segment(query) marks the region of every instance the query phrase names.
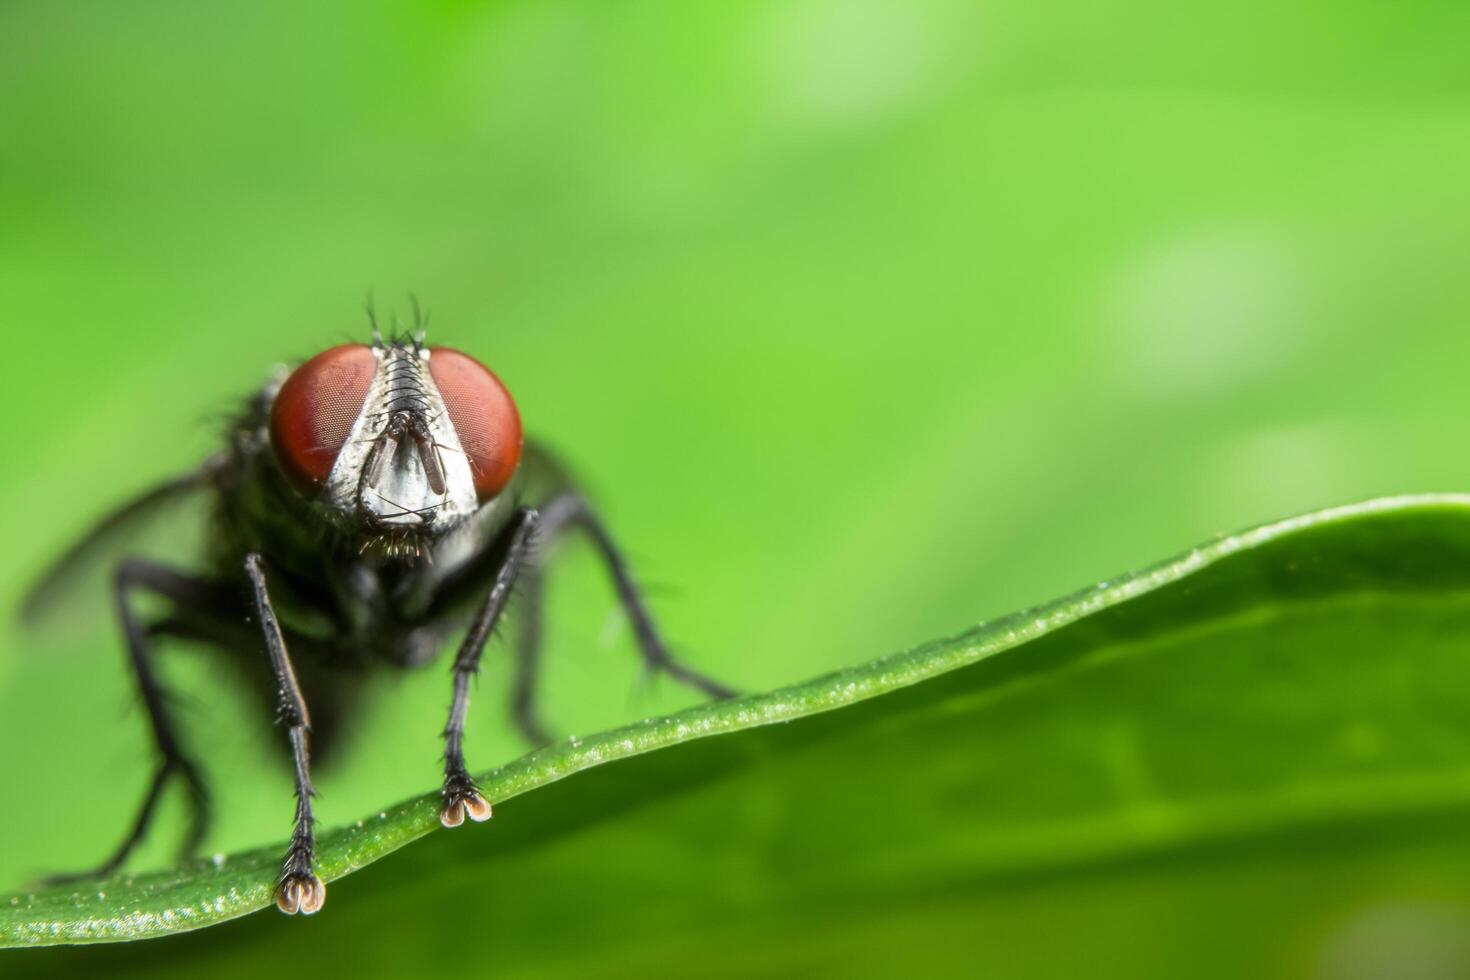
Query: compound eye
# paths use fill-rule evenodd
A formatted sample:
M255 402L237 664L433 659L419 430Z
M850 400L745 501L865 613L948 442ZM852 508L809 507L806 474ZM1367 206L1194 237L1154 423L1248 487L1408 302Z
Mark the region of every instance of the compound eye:
M282 469L300 491L311 495L324 484L364 405L378 365L370 346L351 344L332 348L306 361L287 378L277 394L271 409L270 428L271 444Z
M455 349L436 347L430 349L429 367L461 446L469 461L478 497L483 501L496 496L509 482L519 462L523 437L519 413L507 389L491 371L475 359Z

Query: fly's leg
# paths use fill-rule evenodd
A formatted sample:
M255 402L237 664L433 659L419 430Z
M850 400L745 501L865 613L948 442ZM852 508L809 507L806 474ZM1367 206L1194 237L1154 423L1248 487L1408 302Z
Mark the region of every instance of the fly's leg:
M733 690L676 659L668 650L657 629L624 557L599 518L580 493L566 492L555 497L542 508L546 530L543 538L549 542L560 530L575 528L587 534L599 553L611 577L619 599L629 618L646 669L651 672L662 672L687 685L697 688L713 698L728 698L736 695Z
M606 528L584 498L573 490L556 495L540 508L540 525L537 535L537 552L545 551L560 535L576 528L587 533L607 567L622 606L631 622L646 671L662 672L717 699L732 697L736 692L675 658L665 646L626 562ZM518 643L512 694L512 716L526 740L539 747L552 741L536 710L535 695L541 665L543 573L536 555L522 577Z
M108 875L117 870L145 838L170 777L182 778L188 790L191 821L181 852L183 858L193 853L205 834L209 820L209 795L199 768L182 747L168 707L168 697L154 670L149 632L133 609L129 598L135 590L148 590L179 605L203 611L219 609L223 601L219 589L207 581L187 576L166 567L140 559L124 559L118 566L114 577L113 592L128 651L129 659L148 716L154 742L161 758L141 807L126 838L109 858L99 866L83 873L52 876L47 882L58 883Z
M468 773L463 754L464 721L468 707L470 682L476 674L483 649L505 608L517 579L527 563L528 552L540 520L536 509L520 508L503 531L503 558L490 589L477 613L454 662L453 697L448 721L443 733L445 739L443 801L440 813L441 823L446 827L460 826L467 815L477 823L491 817L491 806Z
M538 747L548 745L553 740L540 719L535 700L535 690L539 673L542 643L543 603L543 576L539 568L532 565L524 569L518 586L519 600L515 668L512 689L512 718L526 741Z
M268 593L260 555L251 552L245 559L244 566L251 585L254 605L278 687L280 720L286 725L294 766L296 805L294 829L276 886L275 897L278 907L287 914L313 914L323 906L326 886L314 871L314 820L312 802L315 792L309 775L308 744L310 722L308 711L288 655L283 635Z

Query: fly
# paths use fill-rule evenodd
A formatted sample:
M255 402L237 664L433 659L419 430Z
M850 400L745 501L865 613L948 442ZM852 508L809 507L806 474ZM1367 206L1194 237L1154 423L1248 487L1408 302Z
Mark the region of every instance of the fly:
M294 826L275 889L275 902L284 913L313 914L323 906L326 887L316 872L311 759L329 750L349 708L370 673L416 666L436 657L446 640L461 635L452 666L452 700L444 730L441 823L447 828L491 817L491 804L469 774L462 748L471 682L514 588L524 597L512 705L518 729L535 745L549 742L533 701L539 654L542 566L549 544L575 530L594 544L631 623L645 666L720 698L733 692L671 656L612 536L560 466L523 438L519 411L504 384L478 360L453 348L426 346L423 330L384 342L374 322L371 343L336 346L271 379L232 421L226 446L194 472L167 482L117 510L53 564L29 591L22 611L33 620L103 539L185 496L201 492L212 500L212 522L203 573L186 572L143 558L125 558L115 567L113 590L125 644L158 754L158 764L128 835L102 866L66 880L112 874L146 835L166 786L175 780L187 787L191 818L183 852L194 853L209 826L209 796L203 771L182 740L153 661L156 638L184 639L216 648L242 672L286 730L296 796ZM164 599L164 614L145 620L132 604L138 592ZM533 506L524 504L533 467L548 474L550 487Z

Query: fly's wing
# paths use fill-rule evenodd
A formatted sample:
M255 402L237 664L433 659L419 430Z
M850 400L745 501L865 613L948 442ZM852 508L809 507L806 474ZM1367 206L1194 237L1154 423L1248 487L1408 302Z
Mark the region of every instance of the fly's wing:
M527 439L523 447L518 477L521 487L522 502L529 504L539 504L559 492L583 485L557 451L538 440Z
M23 596L19 608L20 623L29 629L44 628L77 618L74 599L84 596L92 609L109 608L107 578L116 559L131 548L152 544L155 551L160 543L149 538L167 537L169 551L178 554L179 531L172 525L166 535L160 534L155 522L167 515L179 515L202 503L202 494L223 462L221 457L213 457L196 470L161 483L103 517L84 536L63 552L38 576Z

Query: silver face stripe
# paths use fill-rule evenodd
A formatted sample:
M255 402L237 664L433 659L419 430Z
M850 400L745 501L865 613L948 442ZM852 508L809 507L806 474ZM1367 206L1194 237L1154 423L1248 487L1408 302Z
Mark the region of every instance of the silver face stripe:
M431 523L437 529L448 529L473 514L479 505L471 469L429 368L429 350L394 345L372 348L378 365L364 405L329 474L321 500L346 514L360 513L384 528L422 528ZM372 446L388 425L394 412L409 411L423 418L443 472L445 493L434 493L411 437L402 439L375 487L366 487L364 477Z

